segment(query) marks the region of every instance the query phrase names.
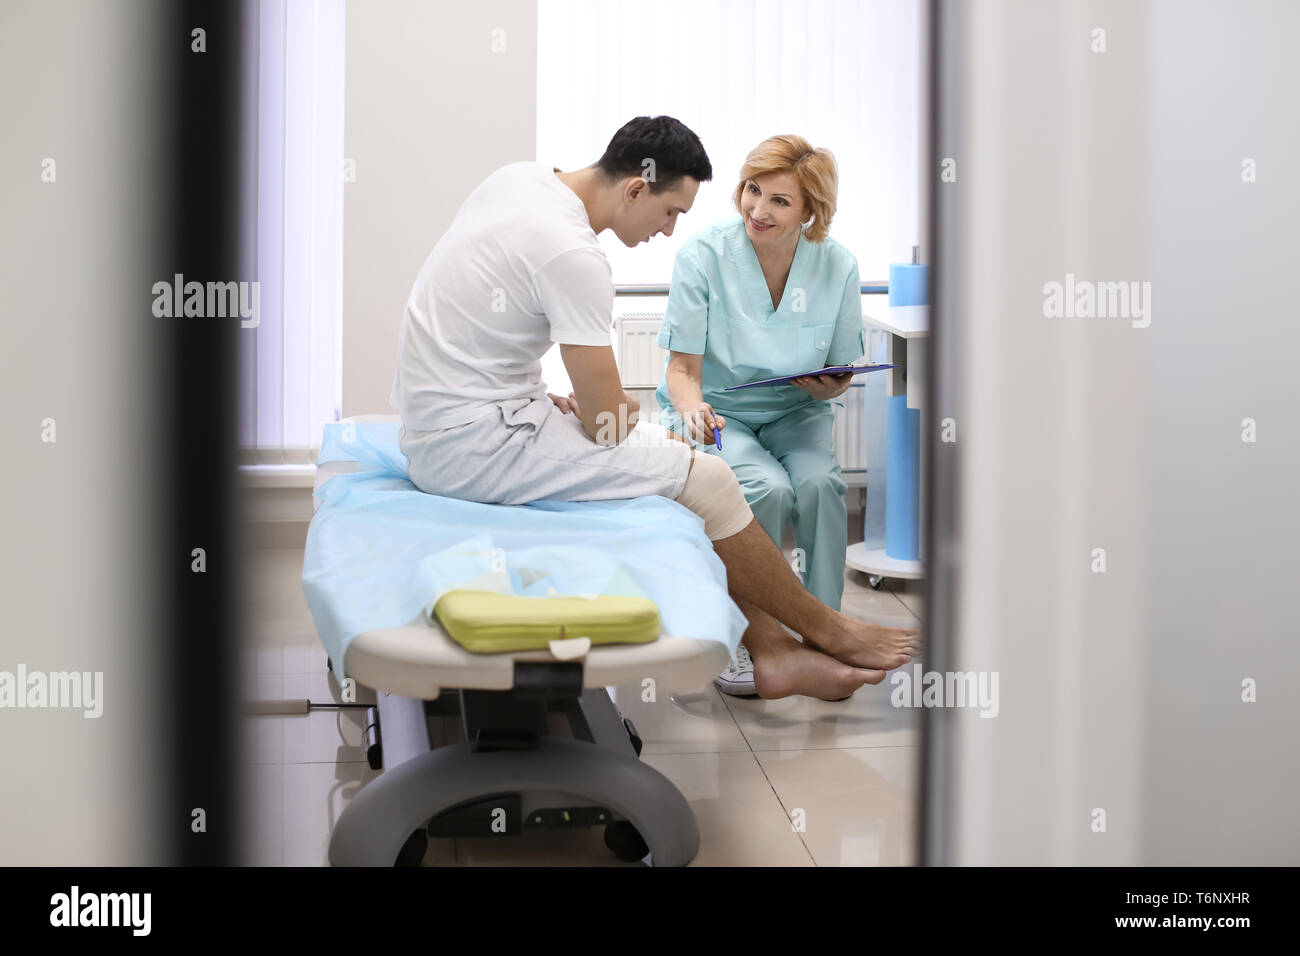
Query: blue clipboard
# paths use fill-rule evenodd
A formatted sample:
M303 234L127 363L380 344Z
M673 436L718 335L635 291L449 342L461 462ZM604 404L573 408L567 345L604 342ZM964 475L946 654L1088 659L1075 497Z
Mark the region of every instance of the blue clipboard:
M724 388L723 392L749 388L773 386L790 382L792 379L824 374L836 375L845 373L860 374L868 372L893 368L894 364L873 364L861 366L833 366L793 375L771 378Z

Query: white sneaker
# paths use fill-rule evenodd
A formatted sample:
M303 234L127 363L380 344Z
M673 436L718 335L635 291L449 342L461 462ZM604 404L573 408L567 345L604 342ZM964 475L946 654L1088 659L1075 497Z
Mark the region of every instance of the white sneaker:
M737 646L735 662L729 662L725 670L714 681L715 685L724 693L734 696L757 696L752 660L746 646L742 643Z

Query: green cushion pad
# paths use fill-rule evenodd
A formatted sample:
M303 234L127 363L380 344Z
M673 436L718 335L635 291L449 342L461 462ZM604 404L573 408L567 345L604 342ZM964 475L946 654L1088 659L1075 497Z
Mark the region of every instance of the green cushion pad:
M480 590L452 590L443 595L435 605L434 612L446 632L467 650L478 654L547 649L550 641L586 637L595 645L623 643L647 643L656 640L661 629L657 606L649 598L607 595L588 598L569 596L535 597L515 596Z

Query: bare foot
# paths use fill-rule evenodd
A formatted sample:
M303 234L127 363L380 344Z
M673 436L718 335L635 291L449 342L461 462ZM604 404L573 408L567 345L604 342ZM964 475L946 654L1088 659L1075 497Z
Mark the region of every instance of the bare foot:
M883 670L858 668L840 662L821 652L791 639L787 642L775 642L760 655L753 657L756 692L764 699L776 699L797 694L833 701L846 697L865 684L879 684L886 676Z
M914 629L885 627L856 620L836 611L834 626L820 632L815 636L803 635L805 644L817 649L837 660L854 667L890 670L908 663L920 649L920 633Z

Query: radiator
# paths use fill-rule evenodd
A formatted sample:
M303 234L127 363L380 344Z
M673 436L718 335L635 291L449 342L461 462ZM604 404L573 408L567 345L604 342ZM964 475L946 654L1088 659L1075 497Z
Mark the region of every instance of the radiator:
M619 316L615 322L619 366L624 388L636 395L642 405L643 417L654 420L654 389L660 383L667 354L656 342L663 316L663 312L631 312ZM867 467L865 440L865 406L866 381L859 377L842 397L843 408L836 404L833 437L835 455L848 484L859 485L863 483ZM887 334L881 330L867 329L867 356L874 359ZM882 402L872 413L882 415L886 413Z
M656 388L662 378L667 352L658 346L657 338L663 319L663 313L640 312L624 314L616 320L619 367L625 389Z
M835 416L833 434L833 445L835 456L847 481L849 475L866 475L864 403L865 385L855 382L841 398L844 407L834 406Z

